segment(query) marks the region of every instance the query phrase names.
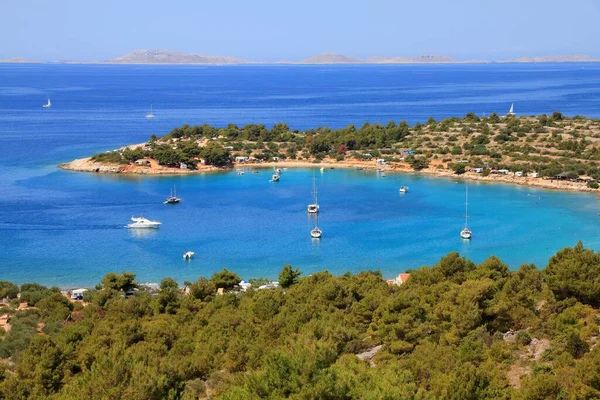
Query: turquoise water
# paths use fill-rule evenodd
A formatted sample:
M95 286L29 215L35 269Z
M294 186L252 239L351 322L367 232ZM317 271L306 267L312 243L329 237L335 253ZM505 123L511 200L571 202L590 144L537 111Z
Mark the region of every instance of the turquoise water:
M336 273L380 268L387 278L407 269L433 263L449 251L458 251L479 262L495 253L513 268L529 261L543 267L549 257L562 247L574 245L578 239L599 250L598 202L593 195L478 183L469 184L470 225L474 233L472 242L462 242L458 235L463 225L465 183L408 174L379 177L373 172L339 169L316 172L321 210L319 225L324 231L322 240L313 242L308 235L315 223L306 215L314 173L311 169L285 171L279 184L269 183L270 171L239 176L234 172L184 177L139 177L107 176L59 171L57 163L145 139L152 133L162 134L181 123L274 123L281 120L296 128L406 119L410 122L477 111L503 110L514 100L517 109L532 114L560 109L567 113L597 116L600 99L600 66L575 64L556 66L282 67L238 67L0 66L0 188L0 278L20 283L30 281L66 286L95 285L107 271L133 270L141 281L156 281L169 275L182 282L209 275L225 266L244 277L275 277L285 262L297 266L306 274L323 269ZM124 228L131 216L141 215L164 222L160 230L136 233ZM171 207L160 204L174 184L183 202ZM148 122L142 117L152 101L158 118ZM196 251L196 259L187 263L181 256L186 250ZM54 106L52 110L40 109L49 94ZM397 193L400 185L411 186L407 195Z

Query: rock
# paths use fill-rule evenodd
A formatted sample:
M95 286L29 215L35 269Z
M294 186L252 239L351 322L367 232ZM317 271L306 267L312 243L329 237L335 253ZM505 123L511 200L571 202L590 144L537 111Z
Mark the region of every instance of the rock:
M380 351L383 346L384 345L378 345L365 352L358 354L357 355L358 358L364 361L371 361L374 356Z
M516 337L517 331L515 331L511 329L503 334L503 340L506 342L512 343L516 341Z

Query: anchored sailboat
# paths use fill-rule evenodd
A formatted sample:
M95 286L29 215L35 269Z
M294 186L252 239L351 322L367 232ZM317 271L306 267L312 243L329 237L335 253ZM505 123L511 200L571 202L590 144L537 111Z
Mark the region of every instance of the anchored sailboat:
M472 233L472 232L468 227L468 187L466 184L465 210L465 227L461 230L460 234L461 238L466 239L471 239Z
M153 112L153 107L151 104L151 109L149 113L147 114L146 114L145 118L150 119L155 118L155 114Z
M313 203L309 204L307 208L308 213L311 214L317 214L319 211L319 207L317 199L316 176L315 178L314 173L313 174L313 192L312 190L313 198Z
M318 213L317 216L315 223L315 228L311 230L311 232L310 233L312 238L316 239L320 239L322 235L322 231L321 230L318 226Z
M180 202L181 200L180 198L176 197L176 191L175 186L174 188L170 190L170 195L164 202L163 200L163 204L175 204Z
M51 108L52 106L51 102L48 96L47 103L42 106L44 108Z

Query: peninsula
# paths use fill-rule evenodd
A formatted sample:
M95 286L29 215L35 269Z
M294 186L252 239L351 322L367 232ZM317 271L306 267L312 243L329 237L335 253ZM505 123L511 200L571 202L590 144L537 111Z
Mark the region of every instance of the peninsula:
M240 127L233 124L220 128L207 125L178 127L160 138L154 135L146 143L131 145L60 165L61 169L98 173L143 174L193 174L234 168L311 167L377 169L400 172L415 172L437 176L516 184L564 190L593 191L597 189L600 178L600 121L578 116L569 118L555 111L552 115L528 116L500 116L495 113L483 118L469 112L464 118L449 118L439 121L433 119L410 126L403 121L397 123L392 121L385 125L364 123L359 129L353 125L340 129L321 127L300 132L291 129L284 123L275 124L270 130L265 125L251 124Z

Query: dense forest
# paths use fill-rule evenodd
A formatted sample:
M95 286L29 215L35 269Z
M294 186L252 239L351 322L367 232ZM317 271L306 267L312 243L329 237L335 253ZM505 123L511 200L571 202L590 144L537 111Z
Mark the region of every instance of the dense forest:
M94 290L87 291L83 302L72 302L56 289L34 284L17 285L1 280L0 297L5 298L0 314L9 317L10 329L0 332L0 399L258 399L262 398L323 399L600 399L600 351L597 347L600 299L600 254L578 245L563 249L553 256L543 270L527 264L512 272L495 256L478 264L450 252L435 265L411 271L410 279L400 286L389 285L376 270L335 276L325 271L306 276L290 265L282 268L277 289L239 291L237 274L226 270L187 284L185 293L172 278L163 279L159 290L153 293L138 286L133 273L108 274Z
M174 129L162 137L152 136L145 146L96 154L92 157L93 161L128 164L143 158L154 158L160 165L176 167L183 163L193 169L200 162L217 166L229 166L236 156L252 157L258 162L271 160L275 157L281 160L331 161L383 159L389 163L404 164L418 170L426 168L446 169L461 172L467 167L528 172L536 171L542 176L552 177L562 173L572 179L584 175L600 180L600 121L578 116L569 118L557 111L551 115L531 116L499 116L494 113L484 118L469 112L464 118L451 117L438 121L433 119L410 126L404 121L391 121L385 125L366 123L359 127L352 125L339 129L324 127L302 131L293 130L284 123L278 123L269 128L261 124L249 124L242 127L232 124L222 128L205 125L186 125Z

